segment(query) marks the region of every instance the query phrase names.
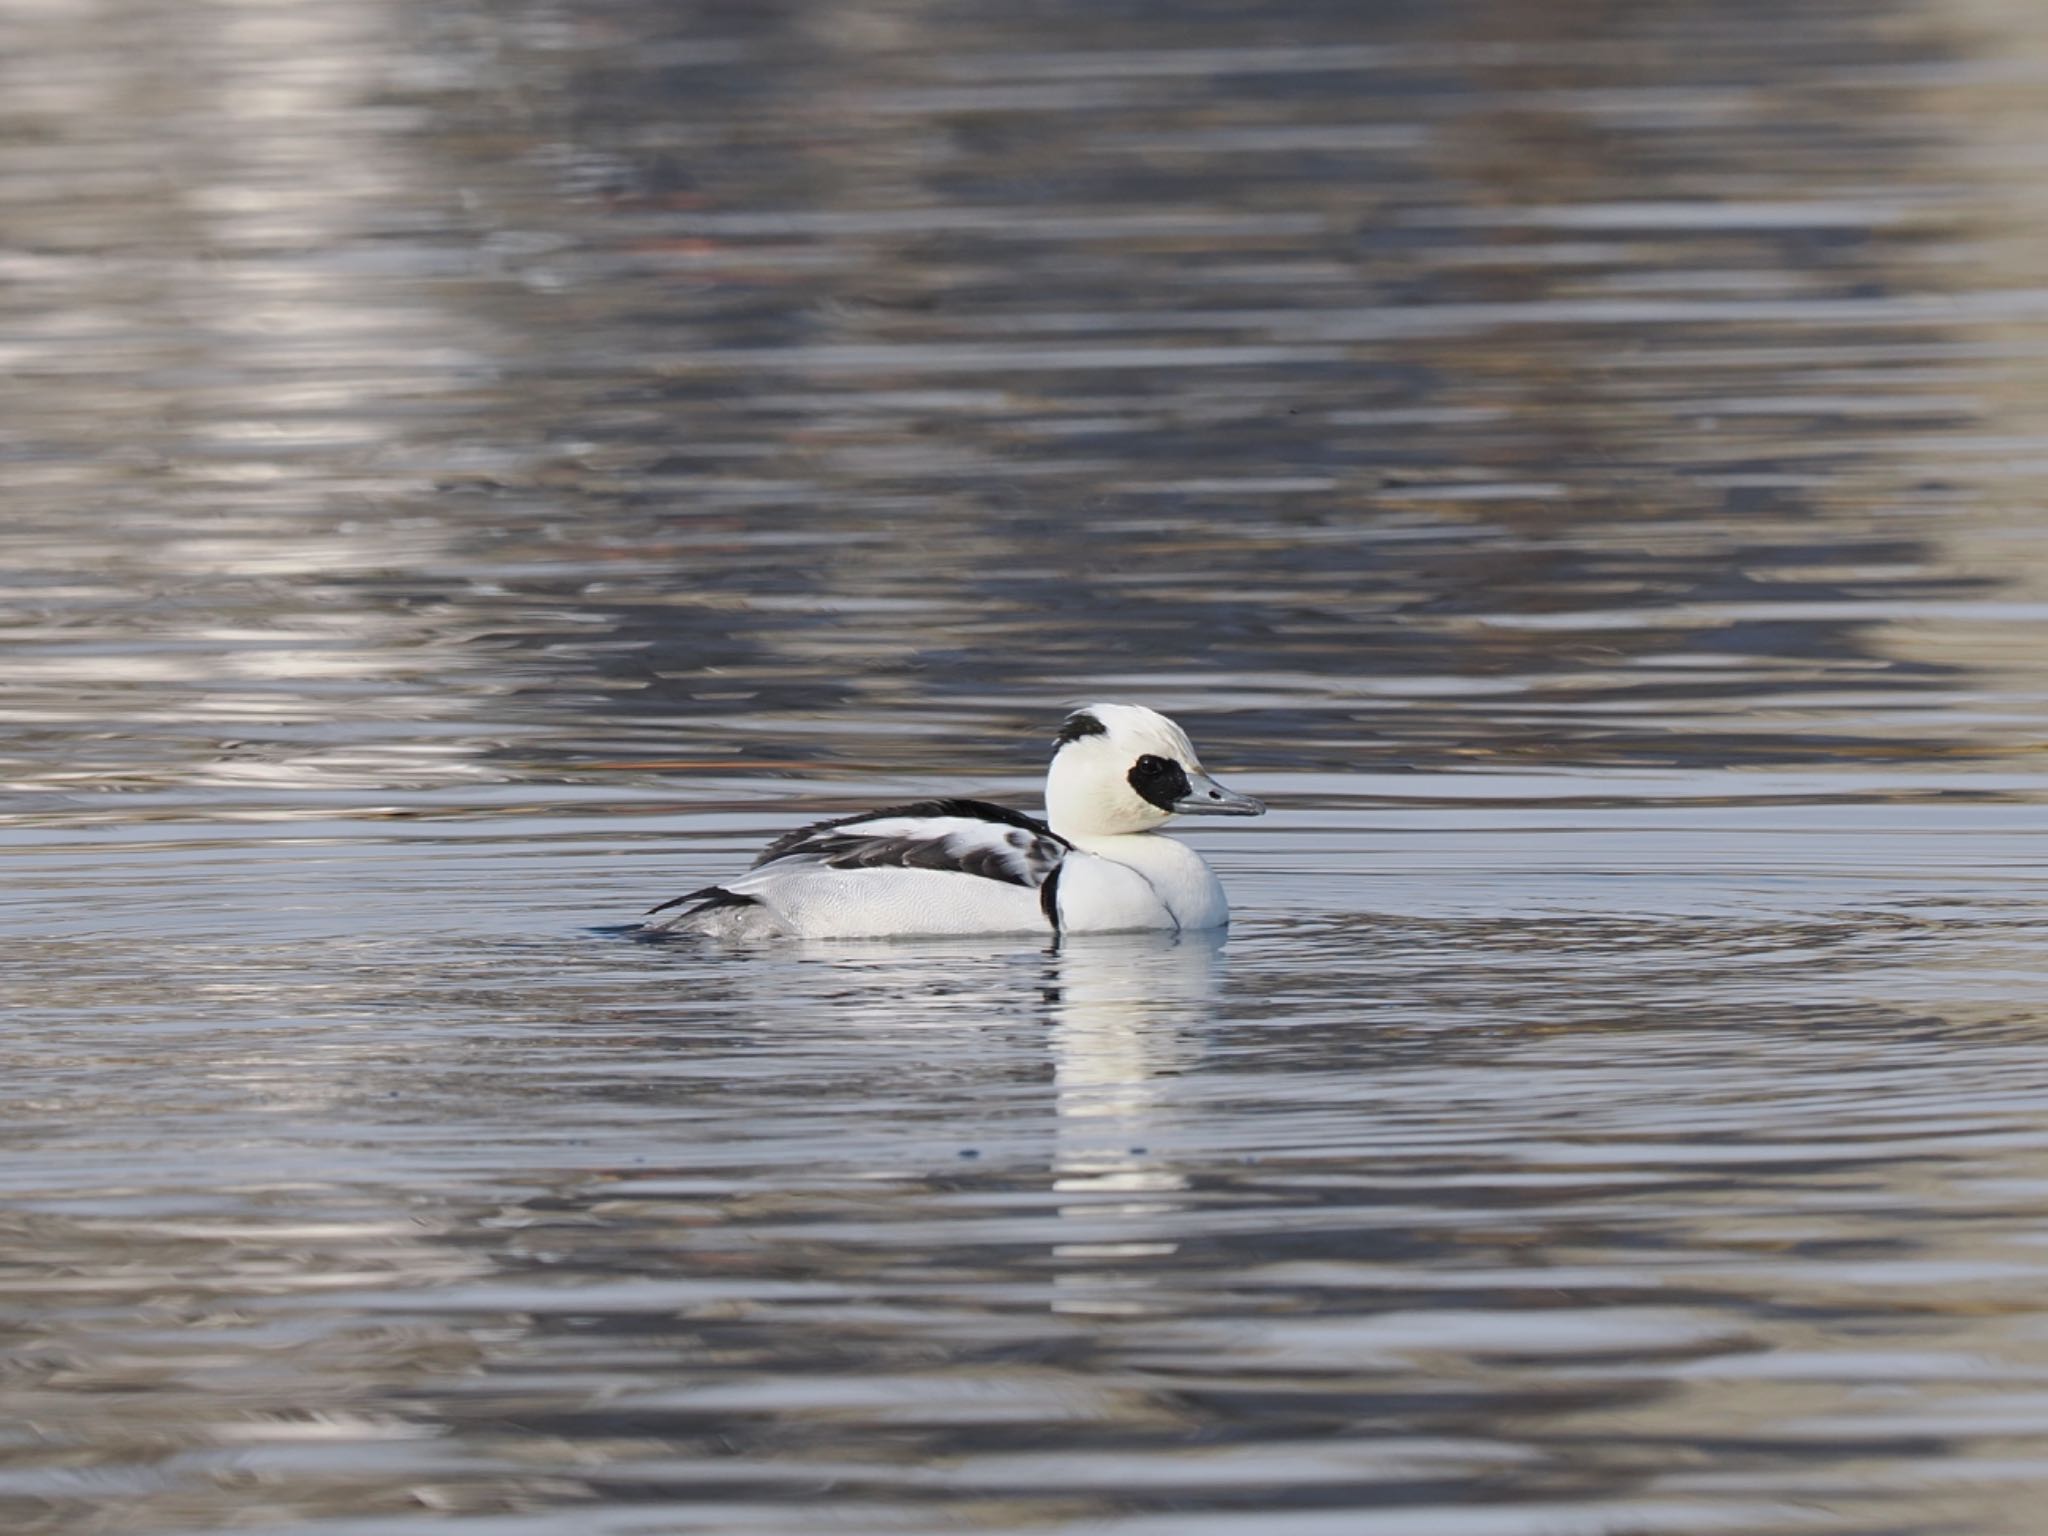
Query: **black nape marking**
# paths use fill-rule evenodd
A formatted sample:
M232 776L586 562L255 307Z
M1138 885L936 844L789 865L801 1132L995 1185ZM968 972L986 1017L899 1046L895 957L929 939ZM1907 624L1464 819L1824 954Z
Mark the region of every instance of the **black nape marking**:
M1063 862L1055 865L1039 889L1039 904L1055 935L1061 931L1057 902L1057 889L1064 866Z
M1061 746L1090 735L1106 735L1108 731L1100 719L1083 709L1068 716L1055 739L1055 747Z
M691 902L703 902L697 911L706 911L724 907L752 906L760 903L754 898L713 885L678 897L649 909L648 916Z
M1191 785L1182 766L1176 761L1149 754L1140 757L1129 771L1127 778L1135 792L1152 805L1164 811L1172 811L1174 803L1190 794Z

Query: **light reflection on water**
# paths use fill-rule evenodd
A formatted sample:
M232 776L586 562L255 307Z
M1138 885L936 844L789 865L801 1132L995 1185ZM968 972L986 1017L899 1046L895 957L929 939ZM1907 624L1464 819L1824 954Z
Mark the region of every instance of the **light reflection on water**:
M9 1015L0 1054L0 1522L11 1532L625 1532L1069 1530L1406 1536L2037 1530L2047 1392L2041 1022L2044 377L2043 20L2019 4L1164 6L233 4L116 3L0 18L1 916ZM1264 822L1196 833L1242 914L1228 944L819 945L732 956L609 930L730 868L796 816L961 790L1028 806L1050 722L1087 696L1133 696L1187 716L1211 763L1277 807Z

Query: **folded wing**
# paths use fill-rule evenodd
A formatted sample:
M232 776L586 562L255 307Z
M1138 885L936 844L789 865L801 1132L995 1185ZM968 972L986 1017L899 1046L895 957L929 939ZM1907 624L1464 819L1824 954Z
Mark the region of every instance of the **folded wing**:
M893 868L955 872L1028 888L1041 887L1071 846L1039 821L999 805L972 800L948 799L918 802L814 824L788 834L771 844L754 863L755 872L793 871L804 866L844 870Z

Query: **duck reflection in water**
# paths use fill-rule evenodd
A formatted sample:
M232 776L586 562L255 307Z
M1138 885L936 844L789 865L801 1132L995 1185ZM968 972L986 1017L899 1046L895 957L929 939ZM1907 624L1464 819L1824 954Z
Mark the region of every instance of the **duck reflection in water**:
M952 1080L1040 1072L1049 1051L1054 1084L1052 1158L1057 1190L1096 1195L1160 1191L1181 1186L1160 1155L1171 1139L1171 1085L1202 1056L1226 960L1225 930L1066 938L1056 948L992 953L985 944L944 941L881 945L835 941L794 941L722 973L729 980L751 973L782 1008L796 999L829 1016L833 1032L896 1085L895 1097ZM1022 1033L1000 1027L1032 1025Z
M1025 1224L1045 1239L1055 1263L1053 1310L1111 1314L1145 1310L1137 1294L1155 1283L1135 1262L1175 1253L1189 1179L1180 1165L1190 1143L1178 1086L1200 1065L1211 1033L1227 954L1222 929L1172 934L1069 937L1052 949L949 940L893 944L789 939L714 972L727 988L719 1006L737 1017L806 1021L795 1036L783 1021L749 1032L770 1047L758 1062L762 1072L786 1082L792 1051L817 1074L821 1093L878 1106L882 1115L853 1124L835 1116L838 1159L855 1176L892 1184L914 1167L921 1185L935 1169L989 1192L1049 1194L1045 1216ZM729 1063L723 1070L723 1097L750 1093L753 1077Z
M1174 1088L1200 1060L1213 1015L1225 955L1222 931L1202 931L1140 940L1074 939L1061 946L1046 993L1051 1019L1057 1119L1053 1185L1063 1228L1071 1233L1052 1250L1064 1266L1056 1281L1056 1311L1118 1315L1150 1311L1144 1297L1155 1281L1125 1266L1174 1254L1187 1177L1172 1160L1178 1136Z

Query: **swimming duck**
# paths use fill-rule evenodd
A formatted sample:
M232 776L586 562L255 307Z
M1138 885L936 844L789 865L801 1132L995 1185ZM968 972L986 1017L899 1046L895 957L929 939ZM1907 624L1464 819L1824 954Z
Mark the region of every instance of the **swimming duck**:
M1157 831L1173 815L1262 815L1263 803L1225 788L1204 772L1186 732L1167 717L1137 704L1097 703L1068 714L1056 738L1046 784L1044 822L1001 805L970 799L932 799L819 822L788 833L767 846L744 876L688 893L651 910L644 931L702 933L728 937L787 935L825 938L1216 929L1229 921L1224 891L1198 853Z

